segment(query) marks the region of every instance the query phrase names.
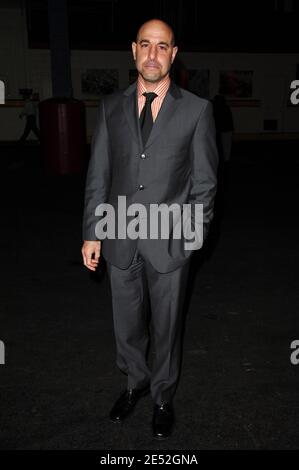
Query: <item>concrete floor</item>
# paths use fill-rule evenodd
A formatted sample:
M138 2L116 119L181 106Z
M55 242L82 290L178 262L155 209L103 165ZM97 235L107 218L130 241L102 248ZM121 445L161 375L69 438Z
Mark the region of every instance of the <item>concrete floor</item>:
M107 417L110 407L126 384L126 378L116 367L109 284L103 265L100 273L90 274L81 264L81 221L84 181L83 177L47 177L44 173L39 147L30 145L19 151L12 145L1 145L1 282L0 286L1 304L0 338L6 345L6 365L0 365L0 449L131 449L297 449L299 442L299 367L290 363L290 343L299 337L299 294L298 283L299 249L298 195L299 142L240 143L235 145L224 201L224 205L219 234L216 225L204 253L194 257L188 293L182 371L175 399L177 424L172 437L161 444L151 438L152 401L149 395L139 402L133 415L121 426L111 423Z

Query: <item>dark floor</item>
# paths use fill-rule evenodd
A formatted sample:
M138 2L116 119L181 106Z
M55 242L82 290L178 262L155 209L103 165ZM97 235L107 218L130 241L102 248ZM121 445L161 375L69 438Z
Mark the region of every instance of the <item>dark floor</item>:
M299 444L299 367L290 363L290 343L299 337L299 294L298 283L299 249L298 195L299 142L236 143L224 200L224 209L219 237L216 225L203 255L194 257L193 272L188 293L189 307L186 317L182 373L175 399L177 423L173 436L163 444L153 440L151 434L152 401L149 396L140 401L133 415L121 427L112 423L106 418L110 407L127 383L115 364L115 348L109 287L105 271L96 275L89 274L81 262L81 220L84 181L82 177L47 177L44 173L39 147L28 145L21 153L12 145L0 145L1 163L1 305L0 338L6 345L6 365L0 365L0 449L297 449Z

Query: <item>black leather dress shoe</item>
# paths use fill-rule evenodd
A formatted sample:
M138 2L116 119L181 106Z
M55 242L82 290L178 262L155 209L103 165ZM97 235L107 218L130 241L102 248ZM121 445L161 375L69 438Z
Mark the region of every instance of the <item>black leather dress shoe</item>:
M134 388L125 390L117 400L114 405L110 412L110 420L116 423L121 423L133 410L140 398L146 395L150 392L150 387L149 385L141 389Z
M167 439L170 435L172 431L174 423L174 412L172 403L163 402L162 404L155 404L154 407L152 424L153 430L153 437L160 440Z

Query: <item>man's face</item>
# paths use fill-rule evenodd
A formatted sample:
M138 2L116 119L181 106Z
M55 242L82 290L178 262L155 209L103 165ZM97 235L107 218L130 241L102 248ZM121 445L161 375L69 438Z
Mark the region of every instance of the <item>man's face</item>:
M153 83L158 82L164 78L168 73L177 52L177 47L173 47L171 43L172 39L172 34L168 27L161 22L150 22L143 25L138 34L137 42L133 42L132 45L133 56L136 63L136 68L146 82L147 81Z

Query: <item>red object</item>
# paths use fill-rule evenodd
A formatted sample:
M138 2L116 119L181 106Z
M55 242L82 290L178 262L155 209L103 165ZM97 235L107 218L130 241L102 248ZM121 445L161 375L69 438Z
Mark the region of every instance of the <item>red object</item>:
M85 107L83 102L74 99L54 98L50 98L39 103L39 111L41 138L42 151L47 173L58 175L62 174L79 173L83 170L86 162L86 149L87 145L86 138L85 113Z

